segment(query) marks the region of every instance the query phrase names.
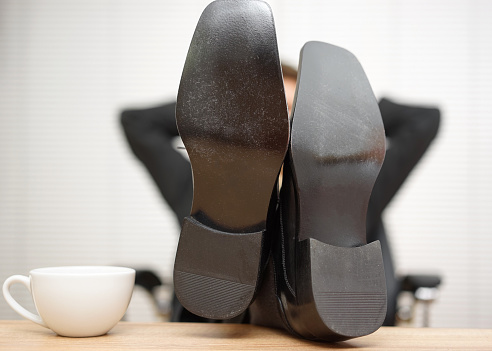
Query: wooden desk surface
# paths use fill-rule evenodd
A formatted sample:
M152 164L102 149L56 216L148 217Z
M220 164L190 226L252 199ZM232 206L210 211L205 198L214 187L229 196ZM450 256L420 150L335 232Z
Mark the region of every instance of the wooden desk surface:
M51 351L94 350L186 350L194 349L207 350L285 350L295 349L304 350L325 349L402 350L492 350L492 329L421 329L399 328L382 328L372 335L334 344L305 341L291 336L281 331L249 325L227 324L169 323L137 323L121 322L105 336L89 338L69 338L57 336L49 330L38 326L28 321L0 321L0 350L47 350Z

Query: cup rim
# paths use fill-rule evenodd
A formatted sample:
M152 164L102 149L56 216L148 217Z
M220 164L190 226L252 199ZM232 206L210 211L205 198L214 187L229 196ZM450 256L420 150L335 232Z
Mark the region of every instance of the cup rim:
M116 275L135 274L135 270L131 268L118 266L104 266L68 266L46 267L33 269L30 271L30 275L40 275L73 276L91 276L112 275Z

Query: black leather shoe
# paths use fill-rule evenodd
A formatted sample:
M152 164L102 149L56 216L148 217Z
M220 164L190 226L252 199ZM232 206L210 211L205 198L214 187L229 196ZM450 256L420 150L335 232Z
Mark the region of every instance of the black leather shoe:
M364 72L354 55L342 48L319 42L308 42L301 51L297 90L293 111L290 147L284 164L283 183L280 195L280 228L274 251L277 291L286 322L291 331L307 339L337 341L370 334L382 325L386 311L386 288L380 242L366 243L366 216L368 201L385 155L385 133L377 102Z
M174 269L174 284L176 295L186 309L199 316L215 319L229 319L242 313L253 300L269 250L265 248L269 240L266 230L272 218L268 216L271 196L288 146L289 123L271 8L263 1L218 0L210 4L204 11L197 25L187 56L179 88L176 111L178 129L190 158L194 183L194 197L190 216L185 218L179 241Z

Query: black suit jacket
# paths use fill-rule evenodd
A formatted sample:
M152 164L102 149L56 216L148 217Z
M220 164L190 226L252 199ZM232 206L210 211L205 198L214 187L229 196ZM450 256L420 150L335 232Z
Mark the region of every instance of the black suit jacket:
M399 289L399 282L395 276L393 262L382 219L382 213L436 136L440 120L440 114L438 109L397 104L383 98L379 103L388 143L385 159L373 189L368 208L367 221L367 236L368 242L379 240L382 246L388 293L388 310L385 325L393 325L396 311L396 300ZM190 164L173 145L172 141L178 134L175 118L175 102L148 109L126 110L121 113L121 122L128 141L133 152L148 170L164 199L174 212L180 224L190 212L193 194L192 174ZM174 308L172 321L206 321L184 310L175 297L173 304Z

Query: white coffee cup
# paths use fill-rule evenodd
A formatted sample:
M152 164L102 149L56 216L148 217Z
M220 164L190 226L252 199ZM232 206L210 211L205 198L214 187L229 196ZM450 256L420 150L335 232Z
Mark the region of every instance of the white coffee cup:
M3 294L8 304L20 315L42 326L50 329L59 335L73 337L84 337L104 335L118 323L126 311L131 298L135 280L135 270L129 268L105 266L73 266L69 267L61 267L41 268L30 271L30 276L15 275L8 278L3 285ZM22 283L31 293L39 315L33 314L21 306L11 295L9 289L14 283Z

